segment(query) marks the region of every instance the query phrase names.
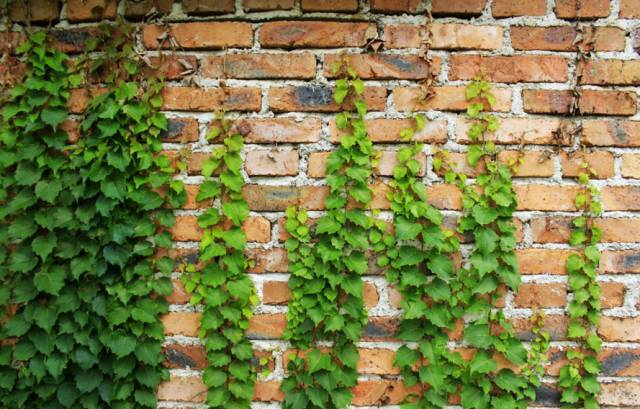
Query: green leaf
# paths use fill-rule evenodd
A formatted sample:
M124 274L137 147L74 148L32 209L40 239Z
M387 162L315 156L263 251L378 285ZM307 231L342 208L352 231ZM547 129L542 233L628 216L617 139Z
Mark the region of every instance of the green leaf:
M406 346L401 346L398 350L396 354L395 365L401 368L411 366L419 360L420 356L418 350L411 349Z
M45 201L49 203L54 204L57 197L59 193L62 189L62 183L58 180L51 180L49 181L45 180L41 180L36 184L35 191L36 197Z
M46 108L42 110L41 114L41 118L43 122L49 125L55 129L60 124L66 120L68 116L68 112L66 108L60 107L53 108Z
M65 283L65 278L66 274L63 266L53 266L46 270L42 270L36 273L34 277L34 283L39 291L42 291L52 295L58 295Z
M124 333L120 331L112 333L112 334L107 344L110 350L119 358L125 357L130 354L135 350L137 342L135 338Z
M239 201L225 202L223 205L223 212L225 216L232 220L233 223L237 226L239 226L245 221L249 214L249 206L245 201L241 200Z
M334 366L331 360L331 355L324 353L317 349L313 349L307 356L307 364L309 373L312 374L321 370L331 370Z
M470 367L471 373L477 373L484 374L494 372L497 368L497 362L493 360L491 356L488 352L484 351L479 351L475 353L475 354L471 362Z
M396 238L399 240L411 240L415 239L422 230L422 225L414 221L409 220L400 216L395 218L395 226Z
M493 208L485 207L478 204L473 207L472 212L473 218L481 225L486 225L494 221L498 217L497 211Z
M489 331L489 325L485 324L473 324L466 327L464 331L464 340L473 346L480 348L486 348L490 347L493 343L493 338Z
M129 257L129 253L125 247L113 244L111 244L104 247L103 252L104 257L109 263L124 267L125 264Z
M33 240L32 245L32 250L45 261L49 255L50 255L55 247L57 242L57 238L55 232L51 232L44 236L39 236Z

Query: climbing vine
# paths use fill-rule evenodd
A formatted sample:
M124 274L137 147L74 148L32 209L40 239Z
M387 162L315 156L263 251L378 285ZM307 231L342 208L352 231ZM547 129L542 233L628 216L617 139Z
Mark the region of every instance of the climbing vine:
M128 408L156 407L156 387L168 373L161 367L164 332L158 315L168 310L164 297L173 291L168 275L174 270L170 257L151 257L160 250L171 248L171 236L165 229L174 223L171 207L179 207L186 196L181 183L172 180L173 170L167 157L159 154L161 147L160 135L167 127L167 119L160 112L162 83L157 81L136 82L139 67L131 42L133 33L122 25L114 37L115 28L105 26L99 44L106 52L96 58L103 59L103 68L92 71L106 80L104 92L90 102L80 127L81 136L76 146L68 146L68 134L59 128L68 116L66 105L70 87L79 85L81 77L70 72L66 55L47 48L44 32L34 32L20 50L26 54L28 72L25 81L14 88L10 102L4 107L2 130L3 155L2 162L2 229L6 230L8 261L1 274L9 281L4 300L16 311L2 328L2 338L13 337L2 349L3 407L29 407Z
M219 126L213 127L207 138L211 141L223 142L203 163L202 174L205 178L195 199L212 205L198 217L198 224L204 231L200 246L200 262L205 263L201 271L196 273L196 265L190 264L187 268L187 274L182 277L187 291L193 294L190 302L203 305L199 336L205 345L208 365L203 374L203 380L208 389L206 404L213 408L226 407L236 409L249 408L254 392L256 366L252 363L253 349L245 334L258 299L252 282L246 273L248 262L244 255L246 236L242 226L249 213L249 207L242 195L244 180L241 173L242 165L241 151L244 145L242 135L234 132L230 122L220 115ZM219 207L213 207L217 202L221 203Z
M330 190L326 203L327 213L317 221L312 234L307 226L308 216L304 209L288 208L286 229L291 236L286 243L291 263L292 275L288 283L291 291L285 337L298 352L289 356L288 373L281 386L285 394L284 407L289 409L318 409L345 408L352 400L351 388L356 385L358 352L356 345L367 319L363 298L363 282L361 277L368 270L368 251L383 248L382 233L384 222L375 220L367 211L373 198L369 185L375 163L372 143L367 134L365 122L367 107L362 97L364 86L354 70L343 61L331 67L341 77L336 82L334 98L337 104L352 103L357 111L338 113L336 120L338 129L343 133L338 148L332 152L327 161L327 180Z
M570 254L566 264L569 287L573 297L568 307L569 320L567 338L580 344L580 349L567 349L568 363L560 370L559 384L562 391L561 402L572 408L583 407L587 409L599 408L597 397L600 387L596 375L602 370L596 354L601 351L601 340L595 330L599 322L600 312L600 287L596 280L600 256L597 246L601 236L601 231L594 223L594 218L601 214L600 194L598 188L590 182L590 177L595 175L595 171L583 161L578 179L583 191L576 196L575 202L576 208L583 214L572 220L571 245L579 248L581 252Z

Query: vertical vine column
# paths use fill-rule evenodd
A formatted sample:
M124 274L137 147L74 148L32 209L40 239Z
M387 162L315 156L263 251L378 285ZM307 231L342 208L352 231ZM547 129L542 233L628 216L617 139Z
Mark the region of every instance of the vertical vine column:
M374 164L373 145L367 134L365 122L367 108L362 96L365 86L348 64L342 63L332 67L335 73L342 72L342 77L336 81L335 100L337 104L352 103L357 111L339 113L336 118L337 125L342 134L339 147L329 155L327 163L327 180L330 190L326 203L327 213L318 220L312 235L306 225L308 217L305 210L292 208L287 210L287 229L291 236L285 244L291 261L292 275L288 283L291 292L285 337L298 352L288 355L287 376L281 385L285 395L284 407L290 409L318 409L345 408L352 400L351 388L357 384L358 342L367 319L363 298L363 283L361 276L367 272L369 250L379 251L383 246L381 232L384 228L384 221L376 222L367 212L372 199L372 192L369 186Z

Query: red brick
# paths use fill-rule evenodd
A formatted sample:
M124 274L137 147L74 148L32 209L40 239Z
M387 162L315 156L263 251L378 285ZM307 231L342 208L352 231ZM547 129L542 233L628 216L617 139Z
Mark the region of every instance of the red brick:
M485 134L486 139L501 144L554 144L559 143L563 145L568 145L571 141L564 139L559 141L557 136L563 125L563 120L547 118L543 119L519 118L500 118L500 127L496 132ZM457 141L461 143L468 143L469 141L467 134L470 125L469 121L463 118L458 118L456 125Z
M640 85L640 61L636 60L588 60L581 67L581 72L580 83L584 84L607 85Z
M260 79L272 79L287 78L310 79L314 78L316 73L316 60L314 55L309 53L299 54L288 54L281 53L277 54L227 54L223 56L207 56L202 63L201 73L204 77L215 78Z
M395 13L416 13L420 4L420 0L370 0L371 4L371 9L376 12L392 14Z
M620 9L619 16L622 18L636 18L640 17L640 0L620 0Z
M625 406L632 407L636 405L640 400L640 383L633 381L616 381L614 382L601 384L601 390L598 397L598 401L603 405Z
M587 145L598 146L635 147L640 147L640 121L615 121L593 120L591 121L583 121L582 141Z
M428 99L421 98L422 94L421 88L411 87L413 88L398 87L393 90L393 100L397 110L413 112L415 111L438 110L460 112L466 111L468 104L466 97L466 88L462 86L444 86L432 88L435 93L433 97ZM500 112L509 112L511 109L511 90L507 88L494 88L493 92L496 98L496 103L493 108L493 111ZM488 103L485 108L489 109Z
M317 118L307 117L301 120L291 118L280 118L256 119L252 118L242 119L236 122L236 128L244 137L246 143L307 143L318 142L321 137L321 121Z
M566 262L572 251L567 250L547 249L534 249L521 249L516 251L518 260L520 274L530 275L549 274L558 275L562 275L566 274Z
M399 375L399 369L394 364L396 352L391 350L378 348L363 348L359 350L360 354L357 366L358 372L362 374L381 375Z
M279 381L259 381L255 383L254 396L253 401L270 402L280 402L284 400L285 396L281 390Z
M560 155L562 171L565 177L577 177L585 170L581 168L581 164L585 162L596 172L595 178L602 179L610 178L614 176L614 158L612 153L604 151L594 151L596 152L578 153L570 155L564 152Z
M284 248L261 249L258 248L254 249L249 249L245 252L248 259L253 260L254 266L247 270L252 273L284 273L288 272L288 261L287 252Z
M301 7L303 12L323 11L328 12L356 12L358 9L358 0L301 0Z
M251 176L293 176L298 174L299 170L299 158L298 151L292 150L273 149L269 150L252 150L247 153L245 163L247 174Z
M251 317L247 331L247 337L254 339L277 339L282 338L286 324L286 314L256 314Z
M87 21L97 21L104 18L109 19L116 18L117 0L67 0L67 6L66 11L68 20L72 22Z
M262 47L269 48L286 48L309 47L318 48L341 47L361 47L365 45L368 39L369 33L376 27L370 23L360 22L291 21L264 22L260 30L259 41Z
M67 107L70 113L74 113L78 114L84 112L89 103L91 99L97 96L106 92L107 90L104 88L90 87L92 88L81 88L71 89L69 98L67 102Z
M623 177L638 179L640 179L640 154L628 153L630 154L623 154L622 156L621 173Z
M203 402L207 393L207 388L202 381L200 377L171 376L170 380L162 382L159 386L157 396L160 401L165 400L183 402Z
M385 48L389 49L400 48L418 48L421 44L421 29L417 25L409 24L389 24L384 26L384 34L383 36Z
M11 21L20 22L25 22L29 21L34 23L54 21L59 20L60 9L61 9L59 0L28 0L24 1L14 1L3 4L3 7L9 7L9 17Z
M570 217L541 217L532 219L531 223L532 237L535 242L554 243L567 243L570 237L572 227ZM640 219L636 218L597 218L594 223L602 230L602 237L601 241L605 243L628 242L636 242L640 240L640 237L636 237L635 233L640 227Z
M353 390L353 399L352 404L358 406L369 406L396 405L402 403L406 398L409 392L401 380L360 380ZM417 385L410 390L415 393L419 390Z
M414 126L413 120L403 119L371 119L365 120L369 138L374 142L379 143L392 143L403 142L400 133L403 129ZM421 131L417 131L413 137L412 140L430 143L443 143L447 141L447 125L445 121L439 120L426 122L424 127ZM338 130L334 119L329 124L331 142L336 143L340 140L343 133Z
M295 0L243 0L243 8L247 11L259 11L282 10L288 10L292 9L295 5Z
M602 252L599 268L599 272L602 274L635 274L640 273L640 253L636 250L607 250Z
M13 54L15 49L16 48L25 41L25 35L19 32L5 31L0 31L0 53L5 54Z
M176 241L196 241L201 239L203 231L197 224L197 216L176 216L176 222L171 231ZM243 228L249 242L267 243L270 239L270 222L266 219L262 217L250 216L243 224Z
M637 97L635 92L595 90L580 90L579 106L579 110L582 114L609 115L632 115L636 113L637 109ZM545 90L523 90L524 111L531 113L540 113L565 114L569 113L572 98L571 91Z
M601 194L603 209L607 211L620 210L632 210L636 211L640 210L640 186L606 186L601 189Z
M235 11L235 0L183 0L183 8L188 14L201 15L213 14L232 13Z
M182 143L198 141L199 137L198 121L194 118L168 118L168 129L163 135L163 141L174 143Z
M603 339L603 340L613 342L636 342L640 341L640 318L623 318L604 316L600 319L600 324L598 328L598 332Z
M287 282L281 281L266 281L263 285L263 303L269 305L280 305L287 304L290 300L290 293ZM376 306L380 300L375 285L365 282L363 288L363 297L366 307L370 309Z
M527 151L522 158L522 162L518 167L517 171L513 176L520 177L549 177L553 175L553 161L547 157L545 152L531 151ZM516 151L503 151L498 154L499 160L503 163L508 163L520 156L520 152Z
M149 57L149 61L151 65L145 65L143 72L146 77L161 77L170 80L178 80L188 75L195 74L198 68L198 63L195 56L188 56L183 55L179 56L163 56L161 59L156 57Z
M602 308L614 308L623 306L626 289L625 285L623 283L611 282L600 282L601 291L601 295L600 299Z
M169 312L162 317L162 322L164 326L164 331L165 335L179 335L195 337L198 333L200 325L201 313L197 312Z
M174 0L126 0L125 7L125 16L128 17L141 18L143 17L154 8L158 12L164 14L171 13Z
M172 344L163 348L163 354L165 358L163 365L168 368L175 369L185 369L187 368L197 370L197 369L202 370L208 366L206 354L203 346L199 345L186 345Z
M610 0L556 0L555 14L560 18L567 19L572 19L577 17L581 19L588 18L586 19L592 18L607 17L610 13Z
M431 27L433 38L431 49L461 49L488 50L501 49L503 46L503 30L501 26L481 25L474 25L455 23L434 23Z
M308 176L315 178L322 178L326 176L326 161L331 152L315 152L310 154L308 162L308 168L307 172ZM380 154L378 166L374 170L375 174L383 176L392 176L394 167L398 164L397 159L397 151L386 151L380 151ZM426 164L426 156L421 153L418 157L421 167L420 175L424 177Z
M516 1L508 0L494 0L492 10L494 17L503 17L526 16L541 16L546 15L547 9L545 0Z
M432 70L436 76L440 70L440 58L434 59L434 65L430 66L425 60L417 56L390 54L352 54L345 57L350 65L362 79L422 79L427 77ZM345 56L335 55L326 55L324 61L324 76L328 78L334 78L331 67L334 62Z
M564 307L567 302L567 289L565 284L559 283L546 283L542 284L530 283L525 283L520 286L518 293L514 296L514 304L516 308L557 308Z
M229 88L225 89L217 88L211 88L207 89L201 88L177 87L165 87L162 92L164 100L163 109L167 110L184 111L196 111L207 112L224 110L251 111L259 111L261 108L261 99L262 97L260 88Z
M262 185L246 185L243 190L244 195L251 209L255 211L282 211L293 205L302 206L310 210L319 210L324 209L324 201L328 193L328 189L323 186L304 186L300 187L290 186Z
M431 10L434 15L453 15L457 16L460 15L464 16L481 14L486 5L486 0L432 0L431 5Z
M269 93L269 105L271 109L276 112L289 112L293 111L308 112L336 112L342 108L334 102L333 95L333 89L328 87L315 85L302 85L294 87L284 87L270 88ZM387 89L382 87L366 87L363 94L363 98L367 104L370 111L382 111L385 109ZM343 108L350 106L349 101L343 102Z
M543 331L548 333L552 341L562 341L566 340L566 336L568 321L567 317L558 315L546 315L543 320ZM532 323L530 318L514 318L512 321L516 336L522 340L531 341L536 337L532 331Z
M575 27L569 26L539 27L531 26L513 26L511 29L511 39L513 48L517 50L538 50L561 51L575 51L577 48L575 41L577 34ZM616 27L598 27L588 26L582 34L582 39L581 48L585 51L624 51L625 43L625 31Z
M186 290L183 285L181 280L172 280L173 287L173 291L170 296L166 297L167 302L171 304L186 304L190 302L191 296Z
M451 55L450 62L449 80L472 80L478 73L482 72L488 80L507 83L528 82L566 82L568 78L568 65L565 58L553 55L500 56L456 55Z
M596 220L596 225L602 229L602 242L619 243L623 242L635 243L639 242L640 238L637 234L640 228L640 218L602 218Z
M169 35L173 36L178 46L185 49L219 49L231 47L246 48L250 48L253 43L253 30L250 23L242 22L192 22L188 23L183 23L173 24L169 26L169 33L161 44L165 48L170 48ZM164 27L157 25L146 25L143 30L142 37L144 46L149 49L157 49L159 45L159 37L164 35Z
M571 186L549 185L535 184L521 185L519 184L514 187L518 200L518 210L525 210L556 211L576 211L575 202L576 195L583 189L578 186Z

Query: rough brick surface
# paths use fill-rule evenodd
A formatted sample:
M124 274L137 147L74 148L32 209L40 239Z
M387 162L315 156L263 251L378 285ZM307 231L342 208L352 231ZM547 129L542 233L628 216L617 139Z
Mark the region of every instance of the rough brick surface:
M429 203L446 211L444 225L455 230L463 206L460 189L443 182L444 171L434 169L434 153L446 149L456 169L474 179L484 167L471 168L466 161L469 125L465 86L480 73L492 83L500 129L485 136L497 145L497 159L505 164L522 154L523 162L515 174L517 259L523 281L517 293L502 289L497 305L512 320L517 336L528 342L534 337L528 315L537 308L546 312L545 327L553 339L546 379L534 407L562 408L554 382L566 360L567 302L571 300L565 263L574 250L569 244L576 197L583 191L576 180L583 159L595 170L604 212L594 223L602 229L602 254L598 274L603 312L598 332L608 342L599 356L605 377L599 399L604 408L632 409L640 403L640 286L640 113L638 109L640 78L640 1L634 0L120 0L25 0L26 7L10 6L11 31L0 32L0 84L5 87L15 82L25 70L14 50L24 40L26 19L39 26L51 25L51 46L77 56L94 35L100 16L112 21L121 13L140 27L137 49L148 57L144 75L166 77L163 108L170 120L162 136L164 152L175 162L185 159L187 202L176 214L176 223L170 230L179 243L170 253L182 262L198 262L198 214L213 204L196 201L202 165L219 141L207 141L204 136L218 123L214 114L226 110L234 131L244 136L243 192L252 212L243 227L250 241L245 252L259 300L247 334L254 344L256 357L269 357L272 374L255 384L255 409L279 409L285 397L280 389L289 347L282 339L290 294L287 285L290 268L286 249L285 208L294 205L313 211L310 222L313 226L325 209L327 159L346 132L337 130L335 114L354 105L351 99L338 106L332 97L336 79L330 65L343 58L364 81L364 96L369 112L365 124L379 158L372 180L373 209L389 211L387 195L398 149L408 145L400 136L401 130L415 125L414 113L425 113L425 127L412 138L426 145L418 160ZM396 408L411 391L404 387L394 363L402 295L373 261L366 275L363 295L369 314L358 361L359 381L353 392L354 406ZM200 316L177 271L172 277L173 293L166 298L172 307L163 319L167 339L163 347L164 363L172 377L158 389L159 407L181 409L200 407L207 391L200 378L206 363L204 347L197 339ZM78 141L81 116L91 98L105 91L98 82L88 89L71 90L68 106L74 115L62 125L72 142ZM463 323L447 333L452 341L462 341ZM577 93L578 116L569 111ZM154 6L160 19L144 17ZM471 235L459 235L465 246L473 242ZM474 350L460 347L460 352L469 359ZM586 55L577 59L578 46ZM427 10L434 15L428 26Z

